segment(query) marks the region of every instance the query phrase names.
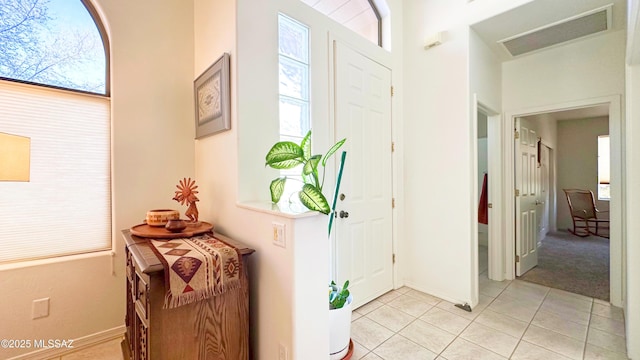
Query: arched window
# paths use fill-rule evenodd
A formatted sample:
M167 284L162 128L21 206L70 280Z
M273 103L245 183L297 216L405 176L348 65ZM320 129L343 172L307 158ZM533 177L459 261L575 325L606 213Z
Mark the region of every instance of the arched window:
M112 249L111 224L111 147L111 123L109 89L108 39L97 15L88 0L0 0L0 198L0 228L4 229L2 235L3 250L0 254L0 265L4 263L87 253ZM18 167L22 170L18 176L2 176L14 172Z
M366 38L379 46L382 46L382 33L381 16L373 1L374 0L334 0L330 1L324 0L301 0L332 19Z
M103 27L97 19L97 14L88 0L5 0L0 3L0 78L80 91L108 95L109 91L108 76L108 41Z

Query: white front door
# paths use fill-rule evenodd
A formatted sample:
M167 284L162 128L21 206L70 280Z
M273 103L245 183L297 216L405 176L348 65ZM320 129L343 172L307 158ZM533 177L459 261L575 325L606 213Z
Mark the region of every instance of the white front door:
M340 285L346 280L350 280L350 288L354 298L354 308L363 305L393 288L392 236L392 186L391 127L391 70L341 43L334 42L335 76L335 109L336 139L347 138L344 148L347 154L336 210L335 227L336 232L335 247L335 277Z
M520 276L538 264L537 256L538 212L538 203L539 181L537 161L537 147L538 137L534 122L521 118L516 118L516 124L517 136L515 140L515 176L516 192L515 196L516 210L516 275Z

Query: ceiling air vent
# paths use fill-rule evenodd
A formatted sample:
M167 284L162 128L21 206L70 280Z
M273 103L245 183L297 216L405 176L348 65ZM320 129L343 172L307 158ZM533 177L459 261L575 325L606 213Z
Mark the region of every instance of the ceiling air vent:
M514 57L543 49L552 46L608 30L611 28L611 5L606 7L597 9L530 31L499 41L507 50Z

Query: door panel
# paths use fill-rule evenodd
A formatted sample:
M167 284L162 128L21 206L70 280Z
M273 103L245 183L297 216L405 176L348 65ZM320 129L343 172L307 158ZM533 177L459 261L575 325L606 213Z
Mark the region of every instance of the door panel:
M537 177L538 179L536 168L537 170L537 164L536 155L534 154L529 156L529 178L530 182L529 187L531 197L532 196L536 196L537 194Z
M519 169L515 175L516 188L520 191L516 196L516 241L516 275L520 276L537 265L537 245L538 223L538 205L539 179L537 163L537 130L534 123L519 117L516 121L516 128L520 135L519 139L515 139L516 163L515 169Z
M392 244L392 209L391 204L392 188L391 129L391 71L341 43L335 42L335 91L336 139L347 138L344 148L347 154L340 192L345 198L339 201L335 209L339 215L341 210L349 213L348 217L337 217L335 224L335 278L340 283L350 279L350 288L354 298L354 307L360 306L392 289L393 285Z
M521 190L522 188L522 193L523 193L525 197L529 192L529 180L528 170L529 172L528 163L528 154L524 153L525 154L521 154L521 166L522 185Z
M353 222L348 230L348 239L350 239L349 253L354 254L360 254L366 252L366 245L364 241L364 222ZM365 263L364 257L351 257L350 265L350 277L344 278L344 280L349 279L351 283L356 284L365 280L366 276ZM339 285L345 282L341 279Z

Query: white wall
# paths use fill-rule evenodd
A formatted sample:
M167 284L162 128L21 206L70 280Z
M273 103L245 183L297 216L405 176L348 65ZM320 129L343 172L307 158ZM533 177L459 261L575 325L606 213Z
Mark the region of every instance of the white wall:
M627 49L628 59L626 70L626 106L627 116L625 125L626 155L625 164L627 184L626 191L627 206L626 211L627 226L626 231L626 266L627 270L626 277L626 288L625 309L633 309L640 301L640 256L640 243L636 240L640 238L640 224L637 220L640 216L640 192L634 185L640 175L640 147L637 142L640 137L640 104L638 100L640 96L640 35L638 31L640 27L640 0L630 0L628 5L629 11L628 45ZM626 311L627 347L628 358L640 359L640 311Z
M598 135L609 135L609 124L608 117L600 117L598 118L558 121L557 126L558 143L556 152L557 166L558 203L557 224L559 230L573 229L573 225L565 195L562 189L584 189L593 191L596 201L596 207L601 211L609 211L609 201L602 201L597 199L598 189ZM603 214L604 218L608 218L608 214Z
M406 246L411 251L407 253L406 285L454 301L477 303L475 298L477 282L474 270L477 259L473 235L477 230L475 223L476 200L475 171L475 129L472 123L472 94L476 93L483 104L499 112L502 107L502 86L500 65L496 58L469 28L469 24L491 17L529 1L448 1L404 1L404 19L403 68L412 70L405 71L403 113L405 147L404 168L405 217L403 222ZM438 31L444 31L444 44L424 51L424 38Z
M627 356L632 359L640 359L640 312L636 308L640 301L640 250L640 221L640 189L636 186L637 180L640 176L640 145L638 141L640 137L640 89L640 64L627 67L627 90L626 97L627 103L626 142L626 176L628 185L626 189L627 202L626 215L627 223L626 264L627 269L626 278L626 291L625 308L627 336Z
M404 168L405 218L400 226L404 226L406 246L412 251L406 253L407 269L405 279L408 286L456 302L471 302L471 267L471 237L472 219L470 199L475 203L470 184L475 182L475 175L472 171L471 145L469 139L476 134L471 131L469 116L469 72L468 67L469 31L458 14L464 13L465 1L404 1L404 36L403 67L412 71L405 71L404 82L404 131L405 147ZM443 44L425 51L423 42L425 37L439 31L446 31Z
M502 107L502 65L500 60L477 34L472 28L469 39L469 59L471 59L469 63L470 71L469 75L470 89L471 94L476 94L479 100L484 106L496 111L500 111Z
M95 0L96 6L103 16L111 41L112 160L113 234L116 255L113 261L109 254L79 259L69 258L52 261L47 264L20 267L12 270L0 270L0 284L3 294L0 298L0 338L25 339L75 339L111 330L118 331L123 330L125 297L124 252L120 230L140 223L150 208L165 207L180 208L172 199L175 185L181 177L193 176L193 155L191 139L193 133L191 84L193 73L193 10L191 4L176 0L164 0L161 6L148 7L148 4L121 0ZM35 320L31 320L31 302L42 297L51 297L50 316ZM12 350L0 349L0 357L5 358L32 351L35 349Z
M624 57L625 35L622 30L604 35L587 39L503 63L503 106L506 111L519 110L617 94L624 94Z

